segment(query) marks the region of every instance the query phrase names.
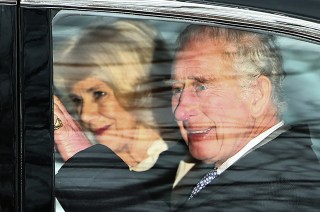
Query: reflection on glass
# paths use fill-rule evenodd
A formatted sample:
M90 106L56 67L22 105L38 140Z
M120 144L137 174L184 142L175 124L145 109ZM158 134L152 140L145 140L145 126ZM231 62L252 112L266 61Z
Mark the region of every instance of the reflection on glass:
M55 138L56 150L65 162L56 177L56 196L66 211L101 210L120 211L124 210L153 211L213 210L217 208L228 211L243 210L313 210L317 208L317 196L320 192L319 180L320 170L318 159L319 151L319 91L320 69L318 62L320 49L318 45L278 36L219 27L192 25L182 30L187 24L163 21L107 17L91 13L87 16L64 16L54 24L54 62L55 110ZM72 34L71 39L62 39L64 34ZM176 50L173 55L165 46ZM171 55L175 56L171 68ZM178 36L177 43L172 43Z

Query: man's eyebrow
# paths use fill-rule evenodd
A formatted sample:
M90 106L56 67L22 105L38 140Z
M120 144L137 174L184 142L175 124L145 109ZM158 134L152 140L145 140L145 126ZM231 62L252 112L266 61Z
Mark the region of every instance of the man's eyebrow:
M199 83L203 83L214 82L216 81L216 78L212 76L208 77L198 76L192 76L187 78L190 80L191 80L195 81ZM175 84L184 84L185 82L185 80L181 80L172 79L165 81L165 84L169 86L173 86Z
M185 80L181 80L169 79L171 80L166 80L165 83L166 85L171 86L175 84L182 83L183 85L184 81Z
M212 76L208 77L198 76L194 76L190 79L192 79L200 83L214 82L215 81L215 77Z

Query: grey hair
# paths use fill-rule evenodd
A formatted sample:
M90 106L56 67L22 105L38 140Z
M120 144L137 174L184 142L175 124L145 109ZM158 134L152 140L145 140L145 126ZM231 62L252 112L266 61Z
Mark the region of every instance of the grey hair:
M245 76L241 78L241 85L244 89L244 97L248 89L256 80L259 76L264 75L270 79L272 86L272 100L277 110L279 115L285 110L286 105L283 94L283 80L285 76L285 72L283 68L283 61L275 36L268 34L263 34L239 30L234 29L210 26L193 25L189 25L180 35L178 38L178 46L177 51L183 50L183 49L189 41L197 41L201 42L206 39L218 42L223 42L225 45L225 52L224 56L225 62L233 61L233 69L241 76Z

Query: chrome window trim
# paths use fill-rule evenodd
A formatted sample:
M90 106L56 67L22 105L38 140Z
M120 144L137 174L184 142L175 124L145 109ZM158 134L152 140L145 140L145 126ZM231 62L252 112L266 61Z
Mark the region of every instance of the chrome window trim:
M167 18L185 21L193 21L202 23L223 24L236 27L246 28L254 30L260 30L273 32L295 36L320 42L320 23L317 23L288 16L281 14L275 14L257 11L250 9L233 7L229 7L218 5L211 5L170 0L85 0L28 0L21 0L21 6L26 7L63 8L67 9L70 8L86 10L103 10L114 13L133 14L148 16Z
M0 4L10 4L17 5L17 0L0 0Z

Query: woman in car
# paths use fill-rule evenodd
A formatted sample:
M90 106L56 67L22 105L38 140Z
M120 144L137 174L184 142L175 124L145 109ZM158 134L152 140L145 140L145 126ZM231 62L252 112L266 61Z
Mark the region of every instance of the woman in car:
M135 211L152 211L168 209L169 194L173 183L180 156L184 149L183 145L176 141L164 138L160 124L169 124L171 120L157 119L165 114L166 108L170 109L169 98L164 97L168 90L164 85L163 80L170 75L170 64L154 29L145 23L137 21L116 21L111 24L95 23L88 26L60 53L55 57L54 84L61 93L65 92L74 106L74 113L82 127L93 134L98 144L92 145L80 126L68 112L60 100L56 96L54 105L55 123L55 141L57 149L66 162L60 170L56 177L56 195L63 208L67 211Z

